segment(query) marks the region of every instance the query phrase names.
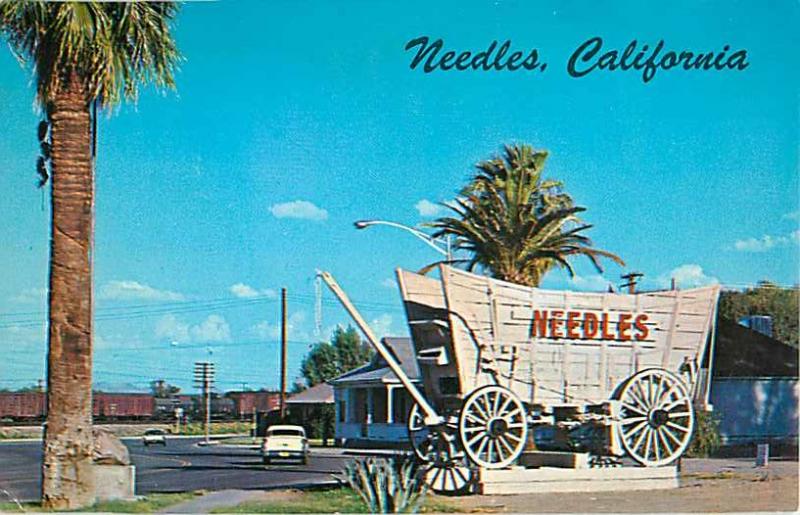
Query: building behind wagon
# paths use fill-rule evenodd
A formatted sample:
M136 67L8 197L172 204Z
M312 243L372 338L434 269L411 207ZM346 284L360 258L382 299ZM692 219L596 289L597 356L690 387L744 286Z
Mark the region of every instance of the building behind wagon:
M769 336L756 328L752 329L721 318L718 323L718 328L714 354L711 402L714 408L714 416L720 421L720 431L723 444L730 445L768 443L785 444L796 447L798 439L798 405L800 401L800 386L798 382L798 349Z
M408 437L406 421L413 402L408 392L380 355L376 354L370 363L339 376L330 382L334 389L335 411L335 439L345 444L394 443L406 444ZM409 379L421 389L421 375L411 338L385 337L382 341L392 353Z

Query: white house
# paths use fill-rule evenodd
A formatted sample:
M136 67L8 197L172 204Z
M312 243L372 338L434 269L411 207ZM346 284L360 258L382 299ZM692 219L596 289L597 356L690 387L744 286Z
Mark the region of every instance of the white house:
M407 416L413 402L410 396L383 359L377 353L370 363L342 375L330 382L333 387L336 411L336 423L335 438L343 443L372 442L387 442L402 443L407 441ZM392 353L410 379L421 388L421 379L411 340L407 338L399 338L387 337L382 340Z

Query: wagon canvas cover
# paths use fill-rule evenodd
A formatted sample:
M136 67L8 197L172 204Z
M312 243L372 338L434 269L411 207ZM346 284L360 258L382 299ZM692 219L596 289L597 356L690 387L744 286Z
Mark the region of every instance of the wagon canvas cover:
M554 405L595 403L609 399L619 384L638 371L656 367L678 373L699 398L705 393L697 389L698 367L708 342L719 295L719 286L680 290L651 291L633 294L557 291L520 286L440 265L440 281L400 269L397 274L410 328L423 371L426 389L436 403L449 396L460 397L482 385L499 384L512 390L524 401L531 404Z

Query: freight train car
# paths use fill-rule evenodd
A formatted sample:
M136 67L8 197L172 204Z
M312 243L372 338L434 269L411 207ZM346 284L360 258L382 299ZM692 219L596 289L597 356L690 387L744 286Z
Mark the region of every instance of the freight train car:
M46 397L44 393L40 392L2 392L0 395L0 420L21 421L40 419L44 417L46 406Z
M103 393L97 392L93 394L93 415L96 420L111 419L149 419L153 417L155 409L154 397L149 394L125 393Z

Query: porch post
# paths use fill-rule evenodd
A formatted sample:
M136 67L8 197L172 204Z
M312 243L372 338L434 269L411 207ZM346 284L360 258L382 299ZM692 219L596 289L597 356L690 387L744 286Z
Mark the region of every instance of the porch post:
M386 414L386 424L393 424L393 392L396 386L392 385L387 385L386 389L387 393Z
M367 417L366 424L373 424L374 406L374 396L372 387L367 387Z

